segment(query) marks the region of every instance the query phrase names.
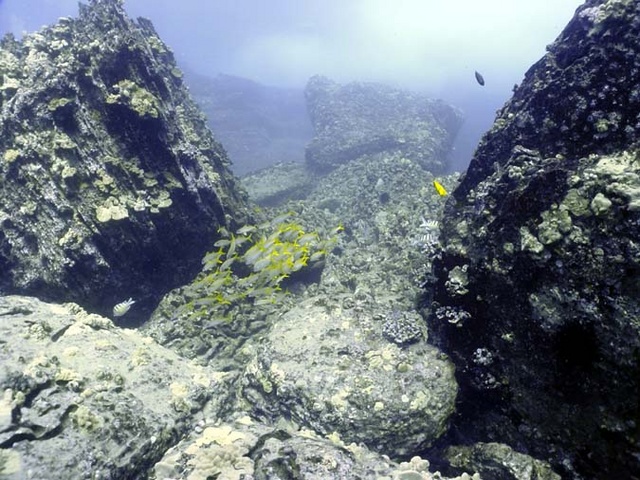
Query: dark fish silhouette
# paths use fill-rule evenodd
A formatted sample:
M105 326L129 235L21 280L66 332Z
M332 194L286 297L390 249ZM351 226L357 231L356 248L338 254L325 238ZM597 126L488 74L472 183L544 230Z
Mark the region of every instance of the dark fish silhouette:
M485 81L483 76L477 71L475 71L475 78L479 85L483 86L485 85Z

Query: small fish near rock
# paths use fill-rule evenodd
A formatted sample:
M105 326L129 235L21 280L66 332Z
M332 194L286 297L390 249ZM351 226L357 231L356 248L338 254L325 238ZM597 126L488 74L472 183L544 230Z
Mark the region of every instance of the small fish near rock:
M116 317L120 317L124 315L129 311L131 307L135 302L132 298L129 298L129 299L117 304L113 308L113 316Z
M443 197L447 195L447 192L445 188L439 181L435 180L433 180L433 184L438 194L439 195Z
M474 72L475 78L476 80L479 85L483 86L485 85L485 81L483 76L477 71Z

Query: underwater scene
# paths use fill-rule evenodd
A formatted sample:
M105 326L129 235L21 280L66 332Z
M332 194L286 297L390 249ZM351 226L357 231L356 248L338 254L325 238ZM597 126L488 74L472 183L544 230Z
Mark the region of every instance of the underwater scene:
M292 0L188 2L91 0L29 32L30 24L68 4L61 0L0 1L0 205L0 480L180 480L543 480L640 479L640 3L636 0L593 0L521 6L533 22L566 8L546 46L524 65L507 57L500 60L518 82L501 91L510 74L499 75L482 47L475 63L451 58L463 75L448 79L445 67L416 66L399 34L424 31L424 4L365 0L293 3L322 21L297 24L292 44L274 40L237 54L249 31L219 22L220 32L197 16L200 8L265 29L274 18L295 17ZM376 50L354 36L334 37L333 50L323 50L320 32L335 34L342 14L390 29L391 37ZM169 22L191 17L188 29L222 44L174 50ZM472 5L459 21L469 30L468 42L487 33L487 26L473 27L494 3ZM284 62L300 62L276 85L267 73ZM348 39L361 49L362 66L341 56ZM438 31L452 51L467 44ZM247 65L265 69L254 80ZM282 57L271 58L268 46L276 45ZM507 21L504 33L523 29Z

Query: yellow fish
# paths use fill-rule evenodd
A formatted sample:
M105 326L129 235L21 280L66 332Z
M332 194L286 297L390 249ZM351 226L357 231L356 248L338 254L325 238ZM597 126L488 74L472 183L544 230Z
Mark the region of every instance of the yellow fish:
M436 180L435 181L434 179L433 184L438 194L443 197L447 195L447 191L446 190L442 184Z

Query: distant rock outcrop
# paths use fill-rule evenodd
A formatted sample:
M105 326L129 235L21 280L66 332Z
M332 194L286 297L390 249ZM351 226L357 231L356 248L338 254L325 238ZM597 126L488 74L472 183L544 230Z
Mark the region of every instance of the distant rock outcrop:
M208 122L217 139L223 144L232 162L232 170L239 175L244 175L278 163L303 163L305 147L313 135L302 89L267 86L245 78L220 74L213 78L187 71L184 76L191 93L207 117Z
M467 441L499 441L551 462L567 478L640 478L640 414L638 408L640 381L640 163L638 148L640 140L640 14L637 1L589 1L583 5L543 58L526 73L525 78L481 142L465 176L447 203L442 228L443 255L436 268L438 279L429 326L435 340L455 361L461 388L461 406L454 430Z
M306 151L306 159L311 168L324 172L329 171L340 165L365 155L376 154L400 154L417 162L432 173L441 173L447 170L447 156L462 121L460 112L441 101L432 100L422 95L374 83L354 83L340 85L323 76L313 76L308 83L305 92L309 112L316 135Z
M206 127L205 119L190 98L171 53L157 35L150 22L142 18L136 23L126 17L120 0L91 0L89 6L81 5L79 19L62 18L58 24L26 36L20 43L7 35L0 44L0 247L1 289L6 292L22 292L59 300L72 300L105 314L115 302L131 296L138 300L137 307L151 306L165 291L189 280L199 270L201 257L215 238L217 228L242 216L245 200L229 171L227 156Z

